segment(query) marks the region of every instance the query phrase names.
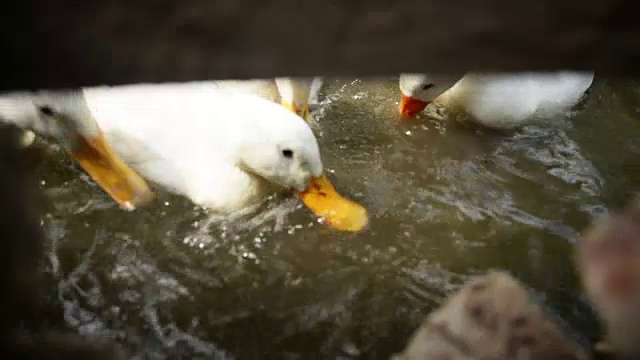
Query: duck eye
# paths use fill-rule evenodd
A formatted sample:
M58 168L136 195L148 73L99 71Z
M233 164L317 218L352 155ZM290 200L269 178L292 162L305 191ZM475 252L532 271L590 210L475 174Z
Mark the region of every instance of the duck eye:
M46 106L39 106L39 108L38 108L41 114L48 116L52 116L54 113L53 109L51 107L44 105Z
M426 84L422 86L422 90L426 90L425 91L433 87L435 85L431 83L427 84Z
M293 156L293 151L289 149L286 149L282 150L282 155L287 158L292 158Z

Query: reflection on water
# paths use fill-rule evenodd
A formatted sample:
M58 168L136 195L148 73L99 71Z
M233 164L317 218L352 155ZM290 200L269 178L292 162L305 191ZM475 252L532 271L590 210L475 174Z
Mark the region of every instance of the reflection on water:
M372 81L326 79L316 107L314 129L318 135L325 165L337 189L369 207L371 218L369 228L361 234L339 233L326 228L293 198L272 199L260 213L243 222L213 218L183 198L163 193L152 207L132 213L122 211L56 147L40 147L29 151L41 179L43 215L41 220L49 237L48 249L54 302L65 314L61 321L83 334L101 334L120 340L132 353L155 359L168 354L224 359L384 358L401 348L424 316L469 276L494 268L506 269L537 291L547 308L563 319L567 329L584 342L597 334L596 323L577 286L571 263L571 247L577 233L592 216L622 202L628 191L638 190L640 141L640 92L633 83L597 78L588 100L574 114L529 126L513 133L502 134L423 116L414 122L397 122L397 79Z

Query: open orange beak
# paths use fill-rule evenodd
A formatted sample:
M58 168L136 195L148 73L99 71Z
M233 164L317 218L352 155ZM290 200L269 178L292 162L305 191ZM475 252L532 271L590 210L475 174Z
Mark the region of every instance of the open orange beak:
M296 191L297 196L317 215L327 221L330 225L339 230L354 232L362 230L368 224L368 216L367 211L364 207L357 203L341 196L335 189L324 173L320 177L312 179L310 184L306 190L301 192Z
M302 105L298 105L294 103L290 103L282 99L281 103L284 107L295 113L304 119L305 119L305 121L309 122L310 118L310 114L308 108L308 104L306 103Z
M123 160L119 157L107 142L101 132L97 137L89 138L79 134L76 135L76 141L74 149L70 151L71 155L98 184L117 202L125 209L132 210L139 206L144 205L151 201L154 197L153 193L146 182L135 172L125 164Z
M418 113L425 109L429 102L427 102L407 96L403 94L401 100L399 107L399 112L402 116L409 117L414 117Z

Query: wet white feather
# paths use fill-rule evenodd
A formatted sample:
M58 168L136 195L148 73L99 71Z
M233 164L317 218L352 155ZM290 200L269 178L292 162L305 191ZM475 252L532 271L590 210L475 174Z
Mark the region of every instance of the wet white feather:
M463 110L470 114L477 121L485 125L497 128L507 128L518 126L535 117L551 117L568 110L583 98L585 91L593 84L594 72L561 72L538 73L532 72L508 74L468 74L461 78L454 76L432 76L424 74L402 74L400 81L401 89L405 95L412 96L424 101L436 101L453 110ZM422 85L430 83L434 85L427 90L421 90Z

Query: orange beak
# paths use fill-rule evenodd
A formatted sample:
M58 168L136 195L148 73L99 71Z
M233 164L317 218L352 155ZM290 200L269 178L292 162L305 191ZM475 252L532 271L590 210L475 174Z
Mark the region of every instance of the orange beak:
M330 225L336 229L344 231L355 232L362 230L368 223L368 215L367 211L364 207L357 203L340 195L323 172L320 177L313 177L306 190L301 192L296 190L295 193L312 212L323 219ZM281 100L281 104L286 108L300 116L308 122L310 119L307 103L301 106Z
M77 133L76 140L74 149L70 152L72 156L84 169L109 195L125 209L132 210L139 206L145 205L153 199L154 195L146 182L139 175L126 165L122 159L118 156L101 134L93 138L87 138Z
M409 117L414 117L416 114L425 109L425 107L431 102L426 102L421 100L406 96L403 93L399 107L399 112L402 116Z
M344 231L356 232L361 230L368 224L368 216L367 211L364 207L357 203L341 196L335 189L324 173L319 178L312 178L311 182L307 189L303 192L295 191L297 196L303 201L306 206L336 229Z

